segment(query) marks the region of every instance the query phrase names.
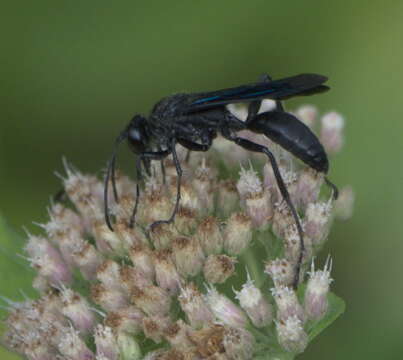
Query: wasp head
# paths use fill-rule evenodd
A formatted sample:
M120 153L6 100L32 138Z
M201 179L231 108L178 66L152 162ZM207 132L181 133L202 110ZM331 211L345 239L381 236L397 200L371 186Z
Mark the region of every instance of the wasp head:
M145 151L148 144L149 139L146 130L146 118L140 115L135 115L131 121L128 127L127 132L127 136L130 147L134 153L141 153Z

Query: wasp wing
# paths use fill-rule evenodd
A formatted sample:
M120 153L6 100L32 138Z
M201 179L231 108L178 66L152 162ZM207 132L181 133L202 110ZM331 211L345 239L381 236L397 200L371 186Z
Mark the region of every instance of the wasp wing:
M236 87L204 93L194 94L189 105L184 110L185 113L195 112L233 103L246 102L263 99L284 100L296 96L301 96L310 95L323 92L330 88L322 84L327 81L327 77L316 74L300 74L295 76L273 81L244 85Z

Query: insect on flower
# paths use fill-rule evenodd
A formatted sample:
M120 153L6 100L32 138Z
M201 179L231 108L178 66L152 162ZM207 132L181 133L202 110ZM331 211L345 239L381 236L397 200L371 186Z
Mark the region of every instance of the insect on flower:
M177 175L177 189L175 206L169 219L162 219L151 224L151 228L159 224L172 223L179 208L181 196L181 186L182 168L175 147L178 143L190 151L208 151L218 134L247 150L265 154L270 161L280 192L294 219L299 234L300 248L299 260L295 270L294 287L298 286L299 272L304 250L303 230L297 212L281 175L274 154L266 147L236 135L239 130L247 130L264 135L304 162L315 170L326 174L329 168L328 159L323 147L314 133L303 123L294 116L284 110L281 101L296 96L303 96L321 93L330 89L322 83L327 82L327 77L316 74L302 74L274 81L266 74L256 83L210 92L187 94L180 93L163 98L154 107L148 117L136 114L117 138L105 179L104 195L106 224L113 232L108 203L108 186L111 179L115 201L119 201L115 181L115 167L118 145L127 140L132 151L137 154L136 165L138 180L136 184L136 199L130 221L130 227L134 225L140 194L140 185L143 169L149 173L151 160L160 160L163 169L163 159L172 153ZM247 119L243 121L232 114L225 106L240 102L249 102ZM272 111L258 113L263 99L272 99L277 103ZM327 185L332 186L335 197L337 197L337 188L326 178Z

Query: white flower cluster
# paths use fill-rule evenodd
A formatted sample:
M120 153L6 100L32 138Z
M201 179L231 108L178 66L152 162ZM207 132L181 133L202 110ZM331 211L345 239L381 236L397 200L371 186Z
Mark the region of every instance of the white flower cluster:
M159 167L153 168L152 175L146 178L137 213L135 227L129 226L136 195L136 184L121 172L116 173L116 186L120 201L110 200L114 231L110 230L104 221L103 183L94 176L82 174L67 164L63 187L75 210L57 202L49 207L49 223L41 225L46 235L38 236L29 234L26 249L31 266L38 271L33 286L41 294L38 299L17 303L9 302L9 312L4 342L8 348L31 360L58 359L62 360L177 359L252 359L257 351L301 353L309 343L306 324L321 320L327 314L331 264L329 259L322 271L314 271L313 264L307 281L305 275L314 256L325 242L338 208L343 219L351 215L352 191L343 193L342 203L334 203L329 194L321 196L323 177L312 170L295 163L286 156L280 156L280 169L292 199L300 215L305 234L305 250L299 278L306 289L304 299L299 298L293 287L300 249L294 221L277 188L271 166L265 164L262 179L253 168L242 168L238 181L218 178L217 161L204 159L196 152L187 163L183 162L184 172L180 207L173 224L160 224L150 230L149 225L155 221L169 218L175 202L176 192L176 173L171 159L165 161L165 182ZM332 113L324 117L321 131L323 144L333 152L340 149L342 142L342 122L339 115ZM316 116L315 108L305 107L296 112L306 124L312 125ZM236 148L230 157L245 159L244 150ZM214 156L228 149L218 140Z

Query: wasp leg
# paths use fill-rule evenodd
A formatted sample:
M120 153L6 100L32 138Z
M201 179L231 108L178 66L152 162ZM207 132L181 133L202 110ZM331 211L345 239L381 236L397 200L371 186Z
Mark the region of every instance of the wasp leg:
M142 158L146 158L150 160L160 160L164 158L170 154L172 152L169 150L161 150L163 151L149 152L144 152L140 154L141 159Z
M139 157L136 161L136 175L137 179L136 184L136 194L135 205L132 212L129 223L129 228L133 228L135 221L135 219L137 212L140 196L140 182L142 182L143 178L142 179L141 164L141 158Z
M302 226L296 210L291 200L289 193L280 173L276 160L274 156L267 147L255 143L249 140L232 135L229 131L224 128L222 130L222 134L225 138L250 151L264 153L268 157L273 169L274 173L277 183L278 187L283 198L287 204L295 221L300 240L300 250L298 260L296 265L295 274L293 282L293 286L295 289L298 287L300 270L305 249L304 243Z
M133 228L138 207L140 195L140 184L143 180L142 172L141 167L141 163L145 164L145 159L149 160L161 160L161 165L163 168L163 175L165 179L165 169L162 162L163 160L170 152L168 149L164 151L148 152L143 152L137 160L136 163L136 173L137 177L136 186L136 196L135 205L133 209L132 214L130 218L129 227Z
M339 191L336 185L331 182L327 177L325 177L325 181L328 186L332 189L333 195L333 199L336 200L338 199Z
M178 139L178 141L181 145L187 149L188 149L185 160L186 163L190 163L189 162L191 151L201 151L203 152L208 151L211 146L212 143L211 138L208 144L200 144L184 139Z
M177 176L177 193L175 206L173 212L171 216L168 220L160 220L155 222L150 225L150 229L152 230L155 226L162 224L169 224L173 222L176 214L178 212L180 200L181 198L181 187L182 169L175 149L176 141L177 140L173 139L171 145L171 150L173 158L174 163L176 168Z
M163 179L163 183L165 186L166 182L166 174L164 162L164 159L161 159L160 162L161 171Z
M182 146L191 151L200 151L204 152L208 151L211 146L212 142L211 140L206 144L201 144L190 141L185 139L179 138L178 141Z

